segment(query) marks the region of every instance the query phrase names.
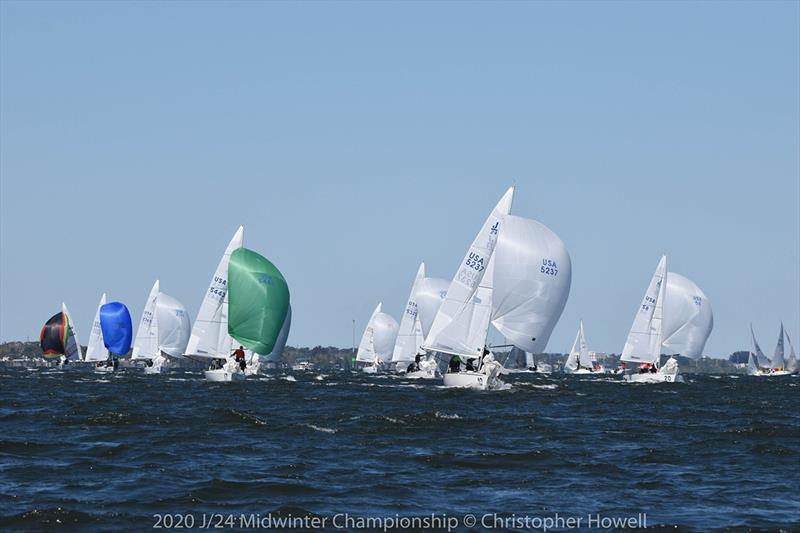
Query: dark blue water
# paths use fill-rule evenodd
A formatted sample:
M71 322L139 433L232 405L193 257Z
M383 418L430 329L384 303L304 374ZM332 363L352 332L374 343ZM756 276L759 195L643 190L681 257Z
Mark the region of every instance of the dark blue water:
M332 517L338 513L376 517L419 517L433 513L462 518L464 514L484 515L583 518L596 512L605 517L629 517L646 512L648 525L678 525L680 530L703 531L723 528L800 529L800 379L690 376L687 384L633 385L592 377L515 375L512 390L485 393L438 388L435 384L356 374L298 374L294 382L279 374L232 384L210 384L191 372L147 377L134 370L103 377L86 370L28 370L0 368L0 530L145 530L156 524L155 514L191 514L196 529L210 513Z

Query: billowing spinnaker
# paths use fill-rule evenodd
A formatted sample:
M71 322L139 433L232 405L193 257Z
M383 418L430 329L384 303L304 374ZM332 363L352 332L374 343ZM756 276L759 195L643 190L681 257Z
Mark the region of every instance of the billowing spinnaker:
M751 323L750 327L751 331L751 335L753 347L753 351L755 355L757 365L761 368L770 368L771 366L770 361L765 355L757 342L755 337L753 328Z
M159 329L158 318L156 315L156 308L160 287L160 281L156 280L149 293L144 307L142 313L133 344L132 359L152 359L159 354L158 343Z
M393 350L398 333L398 323L394 318L385 313L380 312L375 315L373 322L373 344L376 355L380 361L385 363L391 360Z
M104 344L107 349L111 354L118 355L126 355L130 349L133 335L133 330L131 317L129 311L125 305L120 302L110 302L100 307L100 320Z
M504 195L494 208L476 236L451 281L445 299L435 317L429 333L425 339L425 349L447 353L478 356L484 350L492 308L492 301L494 261L494 254L498 233L502 231L502 220L510 211L513 199L514 188L512 186Z
M422 343L422 336L418 313L418 305L416 299L416 293L417 287L425 275L425 265L423 261L419 267L411 289L403 315L401 319L394 347L391 358L392 362L400 362L413 361Z
M781 324L779 336L774 355L771 361L771 367L775 369L784 369L785 365L784 356L784 330L782 322Z
M571 283L571 261L563 241L551 230L537 221L507 214L504 218L494 254L495 261L492 323L507 340L524 351L535 353L543 352L551 334L565 306Z
M663 329L663 304L665 299L667 271L666 256L662 256L656 270L653 275L645 295L637 311L620 359L627 362L642 363L657 363L660 359Z
M417 310L423 337L427 337L430 331L431 326L438 311L446 297L450 281L440 278L424 278L419 281L416 293Z
M287 341L291 325L292 315L292 309L290 303L285 320L272 351L269 354L261 355L259 360L271 362L276 362L280 360Z
M381 312L382 307L382 303L380 301L372 313L368 321L359 344L356 356L356 360L360 362L374 362L376 355L374 345L374 321L377 315Z
M104 344L100 319L100 310L106 303L106 294L103 293L99 302L93 322L85 356L85 361L105 361L108 357L109 353Z
M191 327L189 315L185 308L179 301L163 292L159 292L157 297L156 312L156 318L158 325L158 339L159 351L163 352L172 357L179 358L183 356L189 339Z
M269 354L274 348L288 311L289 301L289 291L287 283L281 272L266 258L251 250L244 248L240 248L232 252L228 266L228 334L242 345L256 353Z
M228 288L228 267L231 253L242 246L244 227L240 226L230 241L218 265L206 291L195 321L185 353L209 357L228 357L231 352L220 352L220 346L228 347L231 343L228 337L227 322L222 315L228 312L223 308Z
M68 324L68 318L63 312L59 312L51 317L45 324L40 333L40 344L45 358L50 359L58 358L66 353L66 349L69 329Z
M706 342L713 328L713 315L711 305L704 293L695 283L681 275L670 271L667 277L667 286L664 304L663 345L663 353L670 354L679 354L685 357L696 358L701 356Z

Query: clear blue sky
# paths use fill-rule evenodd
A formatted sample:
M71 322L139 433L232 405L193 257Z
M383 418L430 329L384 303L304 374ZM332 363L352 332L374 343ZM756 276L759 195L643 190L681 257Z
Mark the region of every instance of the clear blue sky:
M272 259L289 280L295 314L289 344L350 346L353 317L361 328L379 299L390 314L399 317L419 261L425 259L432 275L450 278L482 221L508 185L518 184L514 213L543 221L566 241L573 263L573 283L567 306L547 349L568 351L581 317L592 349L619 352L660 253L668 253L670 269L698 282L713 303L716 324L706 351L721 356L747 345L751 320L766 351L772 352L781 319L800 346L800 155L800 9L797 2L619 3L233 3L13 2L0 2L1 340L36 338L43 322L66 300L85 340L100 293L127 303L137 320L154 278L194 314L222 251L238 224L245 223L245 244Z

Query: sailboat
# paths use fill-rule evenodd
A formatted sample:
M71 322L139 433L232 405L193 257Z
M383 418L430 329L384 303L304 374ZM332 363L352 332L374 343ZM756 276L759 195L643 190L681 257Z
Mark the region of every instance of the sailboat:
M550 370L549 364L536 365L533 354L543 352L567 301L571 284L571 260L564 243L551 229L538 221L509 214L503 217L495 252L494 289L492 295L493 314L491 323L512 347L509 358L517 361L524 353L525 369L517 372L546 372Z
M639 364L639 373L623 375L626 381L648 383L683 381L676 358L671 357L663 367L659 367L663 337L663 312L667 283L667 261L666 256L662 256L635 317L627 338L620 361L625 364L630 363Z
M764 354L756 340L751 323L751 336L753 348L749 355L747 369L749 375L762 377L767 376L783 376L792 374L794 372L787 367L788 365L784 358L784 330L782 322L781 325L778 340L772 360L768 359ZM793 366L797 365L793 347L790 342L791 350L790 358L795 361Z
M376 373L384 363L390 361L398 332L398 325L395 319L382 311L382 303L378 303L372 314L363 334L357 350L356 361L364 363L363 373Z
M417 299L417 292L425 277L425 265L423 261L419 266L399 327L391 361L395 366L396 372L405 373L407 378L436 378L438 373L438 366L434 360L429 360L422 347L424 340Z
M133 334L132 320L128 308L121 302L113 301L108 303L103 303L99 306L98 315L100 326L101 340L107 354L106 360L97 362L95 368L96 372L113 372L119 367L119 357L126 355L130 351Z
M230 360L232 341L228 333L228 307L226 298L228 291L228 265L233 252L242 247L244 227L240 226L231 239L222 256L206 291L191 332L185 355L190 358L210 359L212 368L204 374L208 381L227 381L240 380L246 378L237 365Z
M133 347L132 360L145 361L144 374L159 374L165 372L170 366L169 358L181 359L186 348L189 338L191 326L188 314L183 305L175 299L164 293L160 292L160 283L157 279L148 296L139 324Z
M800 366L798 362L794 348L788 333L785 333L787 343L789 344L790 351L790 355L786 359L786 370L791 373L796 374L800 371Z
M62 301L62 308L60 312L52 316L44 325L40 333L40 345L45 359L58 362L59 366L63 367L71 361L82 360L82 349L76 333L72 319L66 305Z
M585 337L583 322L581 319L577 334L564 367L564 372L572 374L592 374L596 372L602 372L602 369L592 357L589 351Z
M489 324L492 317L492 296L495 264L494 253L503 218L510 213L515 188L510 187L487 218L459 266L448 288L446 297L439 308L423 347L426 351L435 352L451 356L448 372L444 376L443 383L445 387L465 387L483 390L504 387L499 377L502 367L486 346ZM465 362L468 369L461 371L461 362Z

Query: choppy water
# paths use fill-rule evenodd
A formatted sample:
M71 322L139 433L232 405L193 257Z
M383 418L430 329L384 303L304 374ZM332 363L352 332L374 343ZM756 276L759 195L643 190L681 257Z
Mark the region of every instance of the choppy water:
M487 392L442 389L434 384L355 374L296 374L296 382L280 374L229 384L206 384L196 372L147 377L134 370L102 377L88 369L67 371L0 368L0 530L141 530L153 527L156 513L192 513L198 528L204 513L240 514L401 516L485 514L586 517L591 512L617 518L647 513L647 525L667 524L698 532L725 527L800 529L800 379L690 376L687 384L629 385L612 378L518 375L507 378L515 386L509 391Z

